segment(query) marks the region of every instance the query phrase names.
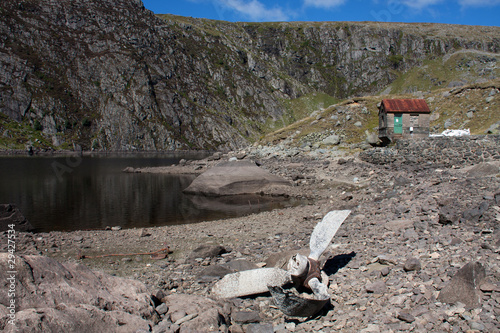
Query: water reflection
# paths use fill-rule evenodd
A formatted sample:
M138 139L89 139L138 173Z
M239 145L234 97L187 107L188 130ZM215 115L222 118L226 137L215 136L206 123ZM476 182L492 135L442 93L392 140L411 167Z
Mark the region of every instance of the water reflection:
M277 198L254 197L228 198L217 199L182 194L182 190L189 186L195 176L183 176L155 174L124 173L120 171L129 166L133 167L171 165L186 156L103 156L83 157L78 163L77 159L70 160L72 164L64 157L4 157L0 158L0 170L2 177L0 189L0 203L13 203L17 205L35 228L39 231L93 229L101 229L107 226L121 226L125 228L144 227L179 224L239 216L250 213L277 208L293 204Z
M193 195L188 197L196 208L203 210L223 211L229 214L239 215L271 210L275 208L279 208L290 202L290 199L282 197L276 197L253 195L244 195L220 197L215 197L197 196Z

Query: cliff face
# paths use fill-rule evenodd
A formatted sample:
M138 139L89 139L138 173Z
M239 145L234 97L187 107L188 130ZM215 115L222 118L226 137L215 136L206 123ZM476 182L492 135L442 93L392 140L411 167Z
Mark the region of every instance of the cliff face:
M51 140L52 145L64 147L79 144L85 149L143 150L202 149L210 148L229 149L240 147L262 134L265 127L287 115L285 101L313 92L324 92L338 98L377 92L396 78L399 73L418 65L425 59L442 56L460 49L473 49L491 52L500 52L500 28L376 23L235 23L191 19L165 15L158 17L143 7L139 0L70 0L63 2L47 0L3 0L0 4L0 112L21 123L29 125Z

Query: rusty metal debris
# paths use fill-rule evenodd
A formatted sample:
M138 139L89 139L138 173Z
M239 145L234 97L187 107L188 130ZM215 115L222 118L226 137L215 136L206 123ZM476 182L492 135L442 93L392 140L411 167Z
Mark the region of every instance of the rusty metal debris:
M78 259L93 259L106 257L117 256L129 256L146 255L150 255L152 259L158 260L159 259L163 259L167 257L169 253L173 253L172 252L168 246L166 247L161 249L157 251L141 253L137 253L117 254L106 254L94 256L90 256L84 255L80 253L78 255Z
M322 299L309 298L307 295L301 295L294 286L287 287L275 286L269 286L269 290L276 304L284 314L289 316L304 317L309 317L314 315L322 309L327 304L330 299L329 295Z

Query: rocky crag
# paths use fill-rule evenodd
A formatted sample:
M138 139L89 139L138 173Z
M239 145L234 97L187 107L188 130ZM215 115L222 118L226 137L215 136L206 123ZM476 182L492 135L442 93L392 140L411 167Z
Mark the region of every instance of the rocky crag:
M287 102L312 93L326 94L339 99L374 93L393 81L401 74L427 60L442 57L464 49L498 54L500 48L499 27L472 27L429 24L350 23L234 23L177 17L168 15L156 16L138 0L100 1L72 0L63 4L51 1L5 0L0 5L0 115L2 138L14 142L4 148L22 148L26 143L42 147L112 150L233 149L247 145L276 124L287 124L298 119L287 106ZM484 78L493 79L491 70Z
M71 263L62 264L50 258L42 256L12 256L5 252L0 254L0 260L2 287L10 291L10 296L3 292L0 302L0 328L4 332L104 332L135 332L141 330L149 331L151 324L157 314L152 300L145 285L137 281L115 277L91 270L82 265ZM13 312L11 300L15 302ZM15 280L11 279L14 270Z

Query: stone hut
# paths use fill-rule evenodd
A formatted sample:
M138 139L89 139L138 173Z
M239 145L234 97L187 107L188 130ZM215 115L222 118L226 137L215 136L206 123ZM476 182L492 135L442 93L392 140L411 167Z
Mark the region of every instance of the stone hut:
M387 142L393 141L402 138L420 138L429 136L430 114L430 109L424 99L383 99L379 107L379 137L382 141Z

